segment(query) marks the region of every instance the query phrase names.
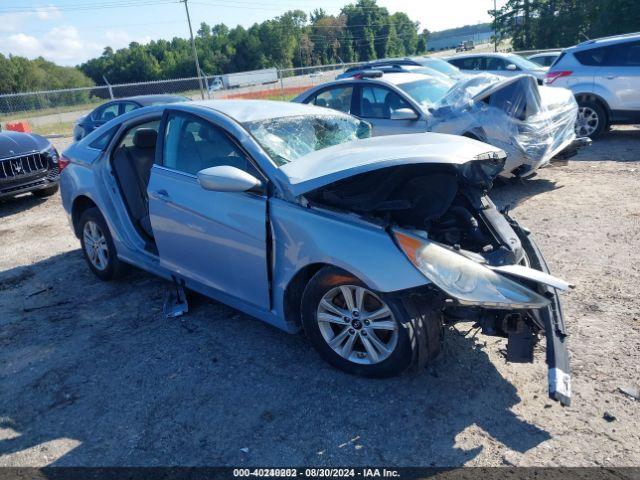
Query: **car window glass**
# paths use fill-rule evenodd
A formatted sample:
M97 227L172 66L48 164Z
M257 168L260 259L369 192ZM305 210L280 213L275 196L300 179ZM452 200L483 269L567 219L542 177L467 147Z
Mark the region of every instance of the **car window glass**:
M606 56L604 64L608 66L630 66L635 67L640 66L640 42L631 42L629 43L618 44L608 48L608 55Z
M360 115L365 118L390 119L392 111L402 108L412 108L409 104L396 93L384 87L368 86L363 86L362 89L360 104Z
M578 52L574 54L580 63L587 66L599 66L603 65L607 49L603 47L599 48L595 48Z
M131 147L134 145L133 140L136 132L141 129L152 129L158 132L160 120L154 120L152 121L143 123L135 126L129 129L129 130L120 141L117 148L124 147Z
M461 69L466 70L481 70L483 66L480 57L469 57L467 58L463 58L459 60L454 64Z
M353 87L349 86L342 87L332 88L319 93L313 100L313 104L318 106L325 107L340 111L346 113L350 113Z
M498 71L502 71L507 70L508 62L501 58L495 57L490 57L486 59L486 70Z
M108 145L116 131L118 130L118 125L108 130L91 143L89 147L100 150L104 150Z
M171 114L168 120L165 132L163 159L163 166L193 175L202 170L210 167L227 165L236 167L256 176L257 172L242 152L222 129L205 120L190 116L177 114Z
M123 113L127 113L138 108L139 108L138 105L135 104L130 102L127 102L123 104L122 114Z
M118 116L119 104L117 103L102 106L97 110L95 112L93 117L95 121L106 122Z

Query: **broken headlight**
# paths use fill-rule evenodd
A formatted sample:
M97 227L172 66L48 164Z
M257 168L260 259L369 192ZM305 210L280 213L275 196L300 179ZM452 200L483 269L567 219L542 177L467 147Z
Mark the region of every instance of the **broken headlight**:
M421 237L403 231L393 230L394 236L400 248L414 265L425 277L451 297L466 305L475 305L491 308L539 308L549 305L548 300L530 289L444 246Z

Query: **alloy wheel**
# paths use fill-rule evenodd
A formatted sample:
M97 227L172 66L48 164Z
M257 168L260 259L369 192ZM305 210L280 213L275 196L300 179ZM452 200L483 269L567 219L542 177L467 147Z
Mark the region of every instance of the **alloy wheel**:
M584 106L583 107L579 107L577 121L576 120L575 130L577 136L591 136L598 128L600 121L598 113L594 109Z
M316 317L321 334L328 345L340 356L354 363L370 365L379 363L387 359L395 350L398 340L398 325L389 306L376 295L365 287L353 285L343 285L329 290L322 298L317 308Z
M109 251L106 238L99 225L95 222L90 220L86 222L83 231L84 248L88 258L92 265L97 269L101 271L105 270L108 266L109 260Z

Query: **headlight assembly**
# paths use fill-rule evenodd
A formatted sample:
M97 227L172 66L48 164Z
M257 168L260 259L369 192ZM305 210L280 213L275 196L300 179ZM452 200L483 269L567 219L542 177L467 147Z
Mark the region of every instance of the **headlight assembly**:
M399 246L414 266L427 278L447 294L461 303L467 305L475 305L491 308L539 308L549 305L548 300L530 289L495 272L481 264L439 244L406 232L394 230L394 236Z
M59 154L56 148L52 146L50 146L50 147L43 151L43 154L49 157L54 164L58 164Z

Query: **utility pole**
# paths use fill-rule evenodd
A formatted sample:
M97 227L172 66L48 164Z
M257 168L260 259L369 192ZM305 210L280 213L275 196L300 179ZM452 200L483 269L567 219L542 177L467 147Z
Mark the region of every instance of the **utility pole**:
M195 41L194 39L190 17L188 6L188 0L179 0L185 5L185 9L187 17L190 34L190 36L194 57L196 69L201 95L203 100L205 99L204 86L201 74Z
M494 52L498 52L498 39L497 24L498 26L497 17L497 0L494 0Z

